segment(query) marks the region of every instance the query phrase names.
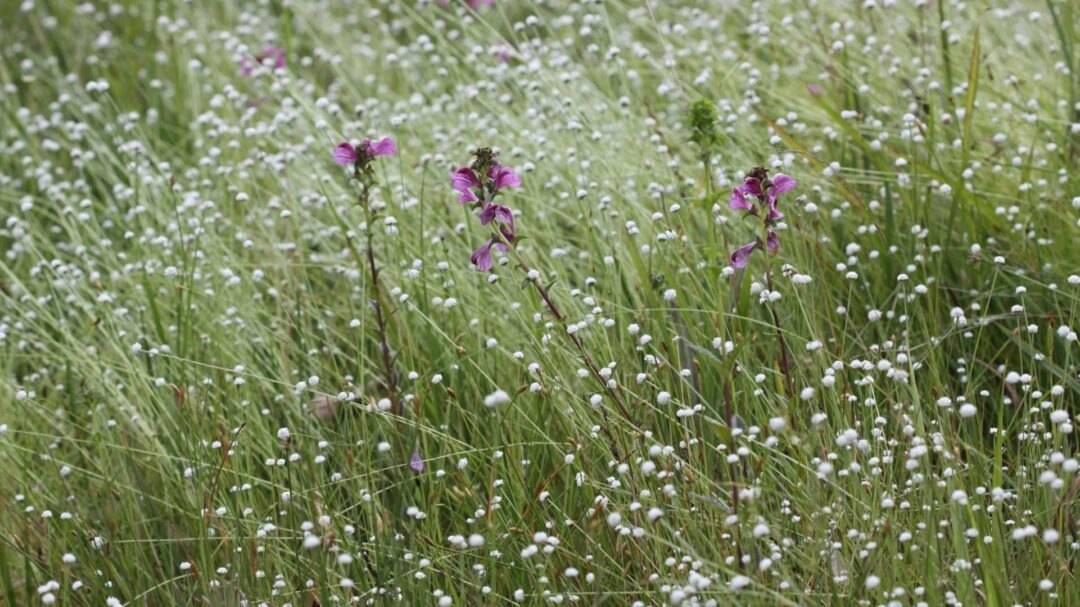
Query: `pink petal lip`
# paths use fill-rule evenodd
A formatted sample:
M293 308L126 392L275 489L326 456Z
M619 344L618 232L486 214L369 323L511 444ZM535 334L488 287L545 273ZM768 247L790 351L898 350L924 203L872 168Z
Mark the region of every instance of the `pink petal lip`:
M370 147L372 156L389 156L396 155L398 151L395 141L391 137L386 137L376 142L372 143Z
M520 177L514 171L508 167L503 166L499 164L495 164L489 170L488 177L494 181L494 189L497 190L508 187L517 187L521 185Z
M751 253L761 244L760 239L756 239L756 240L735 250L730 257L730 265L734 268L741 269L746 267Z
M358 159L357 151L352 145L347 142L343 142L333 149L333 158L337 164L344 165L354 164Z
M423 459L418 451L412 453L409 464L411 469L415 472L420 473L424 472L426 467Z
M451 180L451 184L454 189L463 193L467 190L479 186L480 182L475 173L469 167L463 167L453 172Z
M772 180L772 187L771 192L773 196L793 190L798 185L794 178L784 174L777 174Z
M750 202L746 200L741 188L737 187L733 188L731 198L729 204L730 209L735 210L744 210L753 208L753 206Z
M466 189L467 190L461 191L458 202L462 204L474 203L479 201L478 197L474 194L472 190Z
M492 243L490 240L486 242L473 252L470 258L471 262L481 271L488 271L492 269L493 263L490 250Z

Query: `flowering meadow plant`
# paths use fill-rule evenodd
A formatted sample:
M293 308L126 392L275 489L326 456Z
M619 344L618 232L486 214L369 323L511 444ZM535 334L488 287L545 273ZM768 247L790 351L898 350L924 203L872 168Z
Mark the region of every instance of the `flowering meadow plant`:
M374 142L368 139L363 140L357 148L347 142L340 143L333 151L333 156L336 163L341 165L362 167L368 165L371 159L380 156L392 156L397 154L397 149L394 140L388 137Z
M732 210L741 211L760 218L765 232L764 245L768 253L775 253L779 248L779 239L774 228L784 216L778 209L778 196L795 188L797 184L792 177L778 173L773 179L769 179L767 169L758 167L752 170L740 185L733 187L729 205ZM752 252L764 244L760 236L752 242L737 249L731 254L730 261L731 266L738 269L745 268Z
M1080 606L1080 195L1080 5L1074 0L987 2L629 0L119 1L0 1L0 575L0 606L380 606L875 607Z
M513 170L498 163L492 150L486 148L476 151L476 159L471 166L457 169L452 175L451 185L459 194L458 202L467 205L476 210L481 225L490 227L495 230L484 244L474 251L470 259L477 269L483 271L491 270L493 266L491 252L492 248L505 253L516 240L516 233L513 214L509 207L493 202L500 191L506 188L515 188L521 186L521 180Z

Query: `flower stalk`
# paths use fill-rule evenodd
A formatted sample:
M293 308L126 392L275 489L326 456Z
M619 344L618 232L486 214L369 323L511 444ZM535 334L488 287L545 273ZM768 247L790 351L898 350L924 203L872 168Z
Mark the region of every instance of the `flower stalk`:
M731 268L744 269L754 251L764 246L764 262L767 293L765 298L780 347L780 363L788 398L795 396L790 355L775 305L769 296L773 291L773 284L770 255L779 251L779 238L777 234L783 215L778 209L778 196L795 188L798 184L792 177L779 173L770 179L767 169L756 167L749 172L741 185L733 188L729 205L732 210L746 211L745 215L759 217L761 222L761 235L751 242L735 250L730 257Z
M360 189L357 202L364 210L367 222L365 255L366 262L360 258L359 253L349 244L358 263L367 266L372 297L368 302L374 311L382 368L382 384L391 403L391 411L396 415L401 415L401 404L397 394L399 375L394 364L394 355L389 343L387 323L384 311L384 297L379 281L380 272L375 259L372 225L377 218L377 212L370 207L370 192L376 181L373 162L376 157L396 155L397 149L394 140L389 137L375 142L365 139L357 148L346 142L339 145L333 151L334 159L338 164L354 168L352 178L356 180Z

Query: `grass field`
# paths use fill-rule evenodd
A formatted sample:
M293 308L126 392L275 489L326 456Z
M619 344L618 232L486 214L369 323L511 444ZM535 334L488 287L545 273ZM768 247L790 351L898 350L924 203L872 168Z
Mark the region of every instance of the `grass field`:
M155 0L8 0L0 4L0 597L2 605L832 605L1078 605L1080 471L1074 427L1080 414L1080 175L1080 5L1074 0L527 1Z

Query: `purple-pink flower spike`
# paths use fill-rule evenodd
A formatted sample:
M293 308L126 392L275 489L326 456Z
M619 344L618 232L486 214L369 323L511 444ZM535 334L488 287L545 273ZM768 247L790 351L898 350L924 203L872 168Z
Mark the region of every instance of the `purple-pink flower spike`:
M772 229L784 216L778 209L778 195L795 190L797 183L795 179L779 172L771 180L766 169L758 167L750 171L743 183L733 188L729 205L732 210L741 210L760 216L767 231L767 236L764 245L767 253L774 253L780 248L777 233ZM729 264L736 269L745 268L751 255L755 249L762 245L761 239L757 238L754 242L741 247L732 253Z
M507 243L513 244L516 240L516 232L512 210L507 206L492 202L502 189L520 187L521 179L513 169L499 164L493 150L485 148L475 152L476 159L471 166L457 169L452 173L450 182L453 189L459 193L459 203L468 204L475 209L479 209L478 217L482 226L491 224L497 231L491 234L488 240L473 252L470 257L471 262L479 271L490 271L494 265L491 252L491 248L504 252L508 251Z

